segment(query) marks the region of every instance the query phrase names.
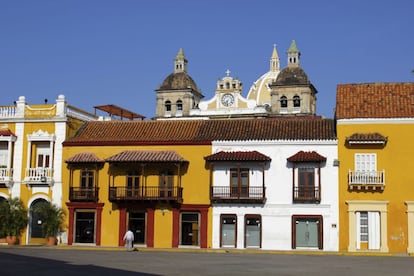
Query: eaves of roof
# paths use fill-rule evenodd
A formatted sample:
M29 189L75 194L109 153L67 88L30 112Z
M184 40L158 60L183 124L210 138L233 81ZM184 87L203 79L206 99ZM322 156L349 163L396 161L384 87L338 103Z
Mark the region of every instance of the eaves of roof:
M81 152L65 160L65 162L69 164L80 163L103 163L104 161L96 156L94 153L85 152Z
M304 152L305 151L300 151L295 154L291 156L288 158L286 159L290 162L321 162L326 161L326 157L323 156L314 151Z
M387 137L384 136L379 133L355 133L350 136L346 138L346 143L351 144L379 144L384 145L387 141Z
M105 159L106 162L113 163L137 162L154 163L162 162L160 163L170 162L187 163L188 161L186 160L175 151L159 151L137 150L128 150L116 154L112 156Z
M16 137L16 136L11 130L7 129L4 129L0 130L0 136L11 136Z
M271 158L257 151L241 151L227 152L221 151L214 154L204 157L205 160L209 162L221 161L225 162L226 161L271 161Z

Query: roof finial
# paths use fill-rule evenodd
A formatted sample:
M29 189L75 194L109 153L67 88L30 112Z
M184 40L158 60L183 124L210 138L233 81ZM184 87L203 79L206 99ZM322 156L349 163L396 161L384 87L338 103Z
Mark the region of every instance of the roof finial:
M296 45L296 41L294 40L292 40L291 44L287 53L288 55L288 66L291 67L296 67L300 65L300 56L301 54Z
M231 72L228 68L225 72L227 77L229 77Z
M280 61L276 47L276 44L273 44L274 47L273 50L270 61L270 71L272 72L276 72L280 70Z
M181 48L180 48L178 53L174 61L175 69L174 67L174 72L177 73L182 72L186 72L187 70L187 64L188 62L184 55L183 49Z

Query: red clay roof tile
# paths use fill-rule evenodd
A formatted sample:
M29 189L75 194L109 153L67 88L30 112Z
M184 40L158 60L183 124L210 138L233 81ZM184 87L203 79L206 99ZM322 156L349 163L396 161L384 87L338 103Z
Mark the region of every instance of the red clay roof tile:
M114 155L105 159L105 161L112 163L117 162L174 162L178 162L182 163L187 161L176 152L174 151L158 151L136 150L127 150L129 151L124 151Z
M11 130L7 129L4 129L0 130L0 136L16 136Z
M335 114L337 119L366 118L395 118L414 117L414 83L366 83L364 84L341 84L337 86L336 105L336 109Z
M93 153L85 152L84 152L80 153L79 153L65 160L66 163L101 163L105 161L100 159Z
M204 157L205 160L210 162L217 161L271 161L271 158L257 151L243 151L227 152L221 151L214 154Z
M74 136L64 142L63 146L120 145L179 144L203 144L210 145L211 141L218 140L228 141L233 140L329 140L336 139L334 122L333 119L324 119L319 118L282 119L282 118L248 119L214 120L175 120L153 121L96 121L86 122L78 131Z
M288 158L286 159L290 162L321 162L326 161L326 157L323 156L314 151L304 152L305 151L300 151L295 154L291 156Z
M346 137L346 143L354 144L357 143L362 143L379 144L383 144L387 142L387 137L385 137L382 135L378 133L355 133L348 137Z

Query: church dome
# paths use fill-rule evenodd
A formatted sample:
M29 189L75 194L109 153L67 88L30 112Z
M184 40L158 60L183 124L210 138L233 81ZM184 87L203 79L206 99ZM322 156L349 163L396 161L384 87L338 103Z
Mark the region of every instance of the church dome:
M261 105L270 104L271 100L271 90L270 85L275 82L278 75L280 71L280 62L278 54L276 48L275 44L273 50L270 60L270 67L269 71L264 74L258 79L254 82L249 91L247 97L248 100L256 100L257 105Z
M274 72L270 71L261 76L261 77L254 82L249 91L247 97L247 99L256 101L258 105L262 105L265 103L270 103L271 99L271 94L270 96L271 90L270 85L275 82L277 77L279 73L279 71Z
M185 72L181 72L175 73L175 72L171 74L163 81L163 82L159 88L159 90L173 90L188 89L190 88L194 90L199 91L199 90L194 80Z
M289 67L284 68L279 74L276 80L275 85L306 85L310 84L308 77L302 68L298 66L299 67L293 67L287 66Z

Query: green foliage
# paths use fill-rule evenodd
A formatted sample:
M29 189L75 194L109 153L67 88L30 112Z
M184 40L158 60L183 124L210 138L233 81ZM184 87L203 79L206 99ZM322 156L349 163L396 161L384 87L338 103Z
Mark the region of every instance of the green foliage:
M52 237L56 236L57 232L63 227L64 219L65 221L66 214L65 210L50 202L45 202L36 206L33 211L42 218L42 225L41 225L43 233L45 237Z
M16 198L11 198L0 203L0 236L20 236L22 232L26 227L28 222L28 212L20 198L14 197Z

